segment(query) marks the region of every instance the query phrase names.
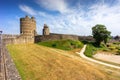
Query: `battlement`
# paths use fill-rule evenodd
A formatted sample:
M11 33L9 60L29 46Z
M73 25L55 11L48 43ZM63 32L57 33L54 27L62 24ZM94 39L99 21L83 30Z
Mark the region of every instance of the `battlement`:
M36 34L36 22L34 17L31 17L31 18L28 16L24 17L26 18L20 18L20 35L24 37L28 37L31 38L29 37L33 38L34 38L34 37Z
M24 21L35 22L36 24L35 18L33 17L29 18L31 17L27 16L24 18L20 18L20 21Z

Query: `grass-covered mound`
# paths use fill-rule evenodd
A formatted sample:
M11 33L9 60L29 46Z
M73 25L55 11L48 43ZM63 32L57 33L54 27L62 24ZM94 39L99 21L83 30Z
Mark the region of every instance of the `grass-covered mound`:
M51 41L41 42L37 43L37 44L49 47L56 48L64 50L72 50L78 48L82 48L83 46L83 45L80 41L68 40L57 40L55 41Z

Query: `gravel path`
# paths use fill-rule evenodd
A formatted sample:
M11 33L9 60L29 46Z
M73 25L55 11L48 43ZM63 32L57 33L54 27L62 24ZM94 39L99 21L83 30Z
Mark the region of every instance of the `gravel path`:
M98 53L93 56L94 58L106 61L115 63L120 64L120 55L107 54L104 54L104 52L100 53Z
M84 53L85 50L87 45L83 45L85 46L81 49L80 53L78 53L81 57L92 62L100 64L106 66L118 69L120 69L120 66L117 66L110 64L99 61L93 59L85 56Z

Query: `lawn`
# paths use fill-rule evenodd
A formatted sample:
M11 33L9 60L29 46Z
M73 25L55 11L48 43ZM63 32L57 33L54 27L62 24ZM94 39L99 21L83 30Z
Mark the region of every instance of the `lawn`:
M59 50L46 47L35 44L20 44L18 45L8 45L7 47L10 53L11 57L12 57L19 72L22 78L22 80L113 80L109 75L102 71L97 69L97 68L87 63L83 60L80 57L79 60L75 59L72 56L72 59L66 51L59 51ZM67 55L63 55L66 54L67 54Z

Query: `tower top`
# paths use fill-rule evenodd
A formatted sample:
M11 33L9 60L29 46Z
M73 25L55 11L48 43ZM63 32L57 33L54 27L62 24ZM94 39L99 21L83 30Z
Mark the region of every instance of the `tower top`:
M44 35L49 35L50 34L49 27L45 24L44 23L43 34Z
M25 18L28 19L29 19L29 16L27 14Z
M48 28L47 24L44 24L44 28Z
M24 21L28 20L31 21L36 22L35 19L35 17L31 16L33 17L29 17L28 15L24 16L26 17L20 18L20 21Z
M32 16L31 19L35 19L36 18Z
M36 34L36 22L34 18L34 17L25 16L24 18L20 18L20 34L25 37L34 37Z

